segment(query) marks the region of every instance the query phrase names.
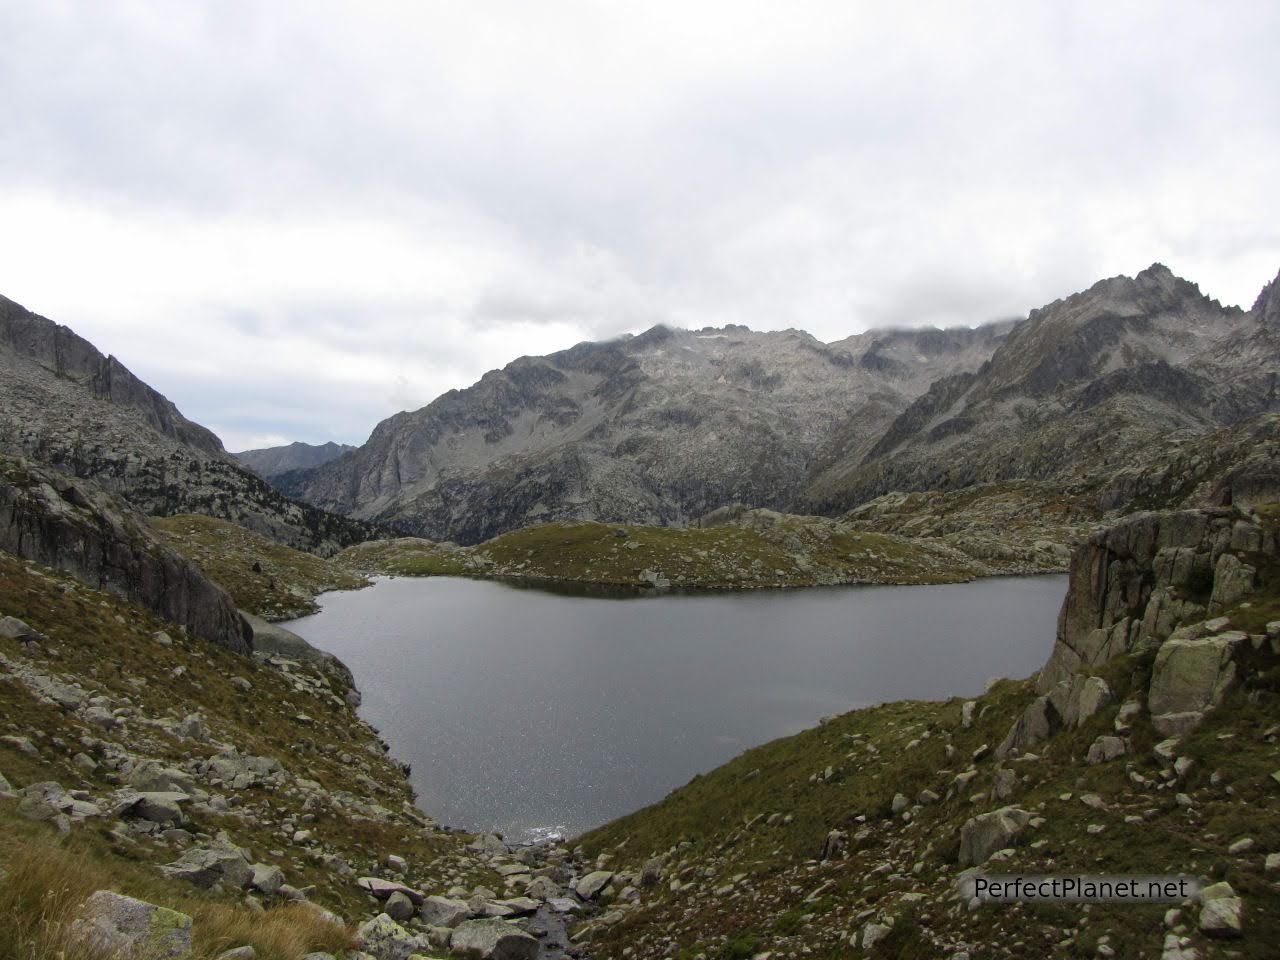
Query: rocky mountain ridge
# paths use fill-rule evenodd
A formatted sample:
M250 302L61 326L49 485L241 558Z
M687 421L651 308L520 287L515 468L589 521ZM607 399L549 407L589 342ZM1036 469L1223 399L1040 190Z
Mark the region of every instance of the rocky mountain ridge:
M1116 277L1033 312L1009 334L979 371L941 379L901 414L870 451L859 458L847 458L814 477L803 499L806 506L821 513L847 508L890 491L962 488L971 484L1012 479L1101 480L1171 434L1193 436L1253 420L1280 409L1276 386L1280 371L1280 336L1274 322L1275 282L1267 286L1250 312L1220 305L1158 263L1132 278Z
M351 445L330 441L319 445L296 442L281 446L241 451L232 454L236 459L257 474L267 480L297 470L311 469L322 465L356 448Z
M523 357L462 391L451 391L421 410L397 414L376 426L366 445L325 465L284 478L282 489L336 512L386 522L433 539L472 543L536 521L594 519L666 524L686 521L732 502L778 509L795 498L812 463L863 450L909 401L941 375L978 368L1009 330L1005 323L975 329L874 331L827 344L797 330L759 333L735 326L695 331L656 327L643 334L603 343L586 343L546 357Z
M279 477L283 490L336 512L379 520L427 538L472 543L533 523L581 519L679 525L732 503L792 512L836 515L891 492L957 490L973 484L1023 480L1102 486L1150 445L1259 421L1280 409L1276 282L1268 285L1250 311L1223 306L1157 263L1133 277L1114 277L1030 313L1024 320L970 329L873 331L826 345L799 331L755 333L740 327L686 331L657 327L637 337L583 345L544 357L525 357L417 411L398 414L378 424L366 445L317 468ZM1112 497L1101 510L1122 508Z
M183 417L171 402L71 330L0 297L0 453L23 457L73 477L91 480L106 490L121 495L146 515L188 512L223 517L291 546L328 553L379 534L373 527L289 500L226 453L216 435Z

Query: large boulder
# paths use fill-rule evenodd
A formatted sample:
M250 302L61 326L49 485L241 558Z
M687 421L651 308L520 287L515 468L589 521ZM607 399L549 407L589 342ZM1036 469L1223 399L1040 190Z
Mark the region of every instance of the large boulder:
M491 919L478 919L465 922L455 929L450 940L450 949L456 952L473 951L483 960L535 960L538 950L538 939L503 920Z
M189 794L193 792L196 786L194 777L186 772L167 765L158 760L146 759L137 763L130 772L126 781L129 786L140 792L173 791Z
M253 881L254 871L240 849L229 843L220 842L190 849L177 861L160 867L161 872L170 879L183 880L201 888L208 888L219 882L236 889L244 888Z
M962 826L959 853L959 861L962 866L983 864L996 851L1009 847L1016 835L1024 829L1031 819L1031 814L1023 809L1009 806L971 818Z
M192 918L176 911L110 891L102 890L93 894L85 901L80 918L73 927L76 938L92 952L113 957L125 958L137 956L147 958L178 957L190 954Z
M1221 635L1200 638L1188 637L1175 637L1168 640L1160 647L1155 660L1148 695L1148 706L1154 728L1163 735L1182 734L1197 725L1207 711L1218 705L1237 678L1234 656L1237 646L1248 639L1245 633L1232 631Z
M586 900L591 900L598 896L613 878L613 872L600 870L590 873L578 880L575 889L579 896Z
M423 952L430 946L425 936L413 935L384 912L358 928L355 939L356 947L379 960L406 960L415 954Z
M452 928L473 917L472 911L467 901L440 896L428 896L423 900L420 912L423 922L429 926Z
M357 878L356 884L381 900L385 900L397 892L409 898L414 904L420 904L425 900L422 892L406 885L398 882L370 876Z

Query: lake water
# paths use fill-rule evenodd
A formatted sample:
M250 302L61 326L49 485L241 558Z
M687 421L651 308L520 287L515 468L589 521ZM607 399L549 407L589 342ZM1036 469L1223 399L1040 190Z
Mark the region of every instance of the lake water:
M814 725L822 716L889 700L976 695L992 676L1024 677L1040 667L1049 654L1066 577L989 578L968 584L919 587L860 587L617 598L563 595L494 582L454 578L382 579L366 590L325 594L320 613L292 622L288 627L349 665L363 694L362 715L381 730L397 757L411 762L420 806L446 825L499 830L512 839L531 839L555 833L571 836L649 803L747 748Z

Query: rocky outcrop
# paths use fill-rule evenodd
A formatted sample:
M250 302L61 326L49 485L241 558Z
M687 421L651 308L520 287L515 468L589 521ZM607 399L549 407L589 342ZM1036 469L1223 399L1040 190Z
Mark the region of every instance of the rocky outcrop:
M1146 646L1154 648L1170 637L1179 625L1214 616L1253 588L1257 571L1248 559L1252 554L1274 557L1280 550L1275 533L1242 514L1226 509L1141 514L1089 539L1074 555L1070 569L1068 593L1060 612L1055 646L1037 682L1037 691L1047 694L1060 682L1122 654Z
M0 550L67 572L86 584L134 600L202 638L244 654L252 651L252 632L225 591L205 577L198 567L166 547L150 530L144 519L122 502L86 482L73 480L21 461L0 457Z
M1053 480L1098 486L1174 436L1182 441L1280 410L1276 386L1280 371L1280 333L1274 320L1276 295L1264 294L1249 313L1217 303L1158 263L1132 277L1114 277L1034 311L1016 326L978 370L937 382L894 420L878 442L856 460L848 455L811 476L803 502L824 512L845 509L892 491L957 490L976 484L1020 479ZM1140 470L1128 498L1118 487L1107 490L1111 506L1130 505L1143 495ZM1186 472L1166 479L1161 496L1189 495ZM1179 451L1172 444L1164 453L1175 459ZM1232 465L1215 461L1205 466L1218 469Z
M1218 705L1238 678L1235 656L1240 644L1248 642L1248 635L1239 631L1228 631L1212 636L1203 636L1204 626L1199 624L1179 630L1159 648L1153 668L1148 697L1148 708L1156 731L1166 736L1181 734L1197 725L1207 711Z
M207 429L186 419L168 399L73 332L0 296L0 454L20 456L73 477L88 480L125 499L146 515L203 514L227 519L290 546L326 554L377 535L376 529L287 499L223 450L220 440Z

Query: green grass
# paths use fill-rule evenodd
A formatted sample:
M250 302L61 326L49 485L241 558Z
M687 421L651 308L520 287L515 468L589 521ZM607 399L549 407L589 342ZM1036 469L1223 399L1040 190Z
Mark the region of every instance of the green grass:
M1131 730L1132 753L1118 761L1090 766L1083 759L1096 736L1112 733L1117 705L1147 688L1154 655L1119 657L1099 670L1116 692L1116 702L1082 725L1033 748L1039 759L1006 763L1020 778L1009 800L969 799L992 790L996 763L980 761L976 780L948 797L951 779L980 744L996 745L1034 694L1031 681L1003 681L979 699L973 728L960 727L960 701L889 703L845 714L816 728L757 747L680 788L659 802L588 833L579 840L589 858L610 853L613 869L637 869L651 856L666 857L671 871L709 867L715 875L695 880L708 891L744 873L751 893L696 901L661 887L626 933L604 929L591 939L599 958L619 957L626 947L674 938L687 955L729 956L738 937L755 936L757 949L835 957L860 955L840 942L868 917L884 912L899 920L875 955L907 957L947 956L934 939L1009 946L1012 956L1094 956L1100 936L1122 957L1158 955L1167 905L985 907L971 914L952 897L961 827L969 817L1010 802L1044 817L1044 824L1019 836L1006 872L1183 873L1229 881L1246 902L1247 936L1228 945L1236 956L1262 960L1280 937L1280 887L1263 870L1263 854L1280 850L1280 786L1270 777L1280 766L1274 731L1280 720L1280 677L1275 656L1266 649L1245 655L1246 681L1185 740L1180 752L1195 761L1184 782L1160 790L1162 764L1151 750L1160 738L1142 718ZM927 786L943 799L920 808L910 826L890 814L895 792L913 799ZM819 864L823 838L834 828L850 834L848 854ZM1275 601L1270 587L1227 613L1234 621ZM1230 856L1226 847L1244 835L1259 843L1249 855ZM1105 797L1109 809L1096 812L1080 802L1086 792ZM1174 800L1180 790L1196 797L1192 815ZM906 892L922 892L926 899L910 905L901 899ZM770 813L790 814L790 821L764 825ZM1130 770L1154 786L1141 788L1129 779ZM1085 831L1090 823L1105 828L1098 836Z
M466 551L418 538L401 538L388 540L372 541L347 548L335 557L335 562L345 569L364 575L372 574L414 576L453 576L464 575L468 572L464 560L469 555Z
M403 575L470 575L633 588L647 587L646 573L657 575L679 589L732 589L804 586L827 583L936 583L969 580L981 572L966 556L939 543L858 530L836 520L758 513L746 521L705 528L680 528L588 522L547 523L512 531L470 549L411 539L373 542L349 548L336 558L344 567L364 573Z
M344 565L281 545L228 521L196 515L151 518L150 522L169 546L199 565L206 574L226 589L241 608L269 620L291 619L317 611L314 595L327 590L361 588L369 581Z
M41 672L71 675L117 702L126 698L150 718L201 713L214 740L235 744L242 753L274 757L297 776L315 780L330 792L345 792L398 814L413 794L397 764L382 752L375 732L343 702L339 680L310 666L298 668L321 684L315 693L300 691L282 670L192 637L121 598L84 587L67 576L0 553L0 614L16 616L47 636L55 656L34 661ZM346 808L323 804L303 810L304 795L289 789L253 788L236 792L237 803L229 814L198 814L189 828L213 835L223 829L259 859L282 867L293 886L315 886L314 900L352 918L368 912L367 896L349 878L280 839L277 823L285 813L315 816L307 827L358 874L373 872L389 852L407 858L417 883L443 889L457 873L469 883L497 881L489 871L454 866L465 836L424 829L402 815L387 823L352 815ZM118 777L104 765L87 774L70 764L86 731L109 740L111 735L87 729L75 715L36 699L25 685L0 672L0 735L30 736L40 750L36 758L0 742L0 770L15 787L50 780L100 796L119 786ZM179 852L142 836L126 844L105 834L104 821L90 820L73 832L72 842L91 845L93 858L108 867L120 860L135 864L144 875L160 877L149 864L173 861ZM176 738L160 728L138 728L147 731L146 755L177 763L194 755L211 755L217 747ZM11 802L0 802L0 836L28 838L0 849L0 867L36 834L56 845L51 829L15 819ZM19 642L0 638L0 653L17 661L26 655ZM161 646L152 636L162 629L173 638L172 646ZM253 685L246 693L230 682L239 676ZM257 814L252 820L241 819L240 810Z

